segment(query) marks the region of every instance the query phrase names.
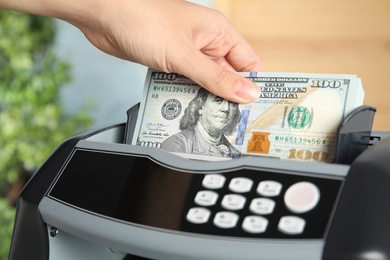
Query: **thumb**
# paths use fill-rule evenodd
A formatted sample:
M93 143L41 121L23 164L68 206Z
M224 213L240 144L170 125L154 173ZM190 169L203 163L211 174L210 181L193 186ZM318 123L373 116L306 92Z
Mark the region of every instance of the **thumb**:
M235 73L224 68L203 54L199 54L196 58L192 58L192 66L181 66L179 73L189 78L215 95L230 101L238 103L247 103L252 101L259 97L260 93L260 90L258 86L245 78Z

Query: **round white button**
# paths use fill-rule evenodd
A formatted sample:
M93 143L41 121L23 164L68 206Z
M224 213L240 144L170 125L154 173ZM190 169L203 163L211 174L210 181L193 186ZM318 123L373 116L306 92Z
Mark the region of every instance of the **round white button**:
M311 210L318 204L320 197L320 191L317 186L309 182L299 182L289 187L286 192L284 197L284 201L287 207L291 212L298 213L303 213L307 212Z

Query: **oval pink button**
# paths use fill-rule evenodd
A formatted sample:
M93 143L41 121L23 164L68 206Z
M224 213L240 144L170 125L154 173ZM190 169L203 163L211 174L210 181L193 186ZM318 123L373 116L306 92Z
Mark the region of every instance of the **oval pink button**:
M294 184L288 188L286 192L284 197L284 201L286 205L289 210L295 213L303 213L307 212L311 210L318 204L320 197L320 191L317 186L312 183L308 182L300 182Z

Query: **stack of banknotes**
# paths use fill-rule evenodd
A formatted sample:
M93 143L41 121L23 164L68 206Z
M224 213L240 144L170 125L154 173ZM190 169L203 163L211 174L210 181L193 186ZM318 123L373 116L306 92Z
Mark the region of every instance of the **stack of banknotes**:
M161 72L149 68L146 78L143 98L141 102L136 126L134 132L132 144L158 148L193 159L216 160L253 156L313 162L332 162L335 156L336 132L344 117L363 104L364 94L361 80L354 75L332 74L251 72L239 74L258 85L261 90L260 96L253 102L246 104L232 103L211 94L189 79L179 74Z

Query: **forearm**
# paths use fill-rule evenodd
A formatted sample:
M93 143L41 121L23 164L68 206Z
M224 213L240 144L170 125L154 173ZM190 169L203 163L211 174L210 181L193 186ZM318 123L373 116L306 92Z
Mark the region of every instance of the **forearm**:
M216 95L234 102L249 102L259 96L259 88L251 82L232 72L235 71L260 71L264 69L259 59L254 51L249 45L235 30L223 14L215 10L181 0L19 0L0 0L0 8L39 15L54 17L68 22L79 28L93 45L108 54L167 72L177 72L190 78Z
M79 23L88 17L93 17L87 13L89 12L93 12L94 8L90 1L68 0L0 0L0 9L11 10L26 13L38 15L47 16L58 18L72 23ZM89 3L92 6L88 6Z

